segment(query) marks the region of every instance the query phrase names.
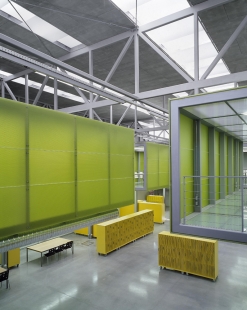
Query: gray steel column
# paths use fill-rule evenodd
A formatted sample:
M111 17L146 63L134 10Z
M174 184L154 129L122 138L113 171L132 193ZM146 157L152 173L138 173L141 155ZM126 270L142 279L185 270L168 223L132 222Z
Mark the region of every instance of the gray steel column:
M74 175L75 181L75 212L76 218L78 215L78 158L77 135L77 119L78 118L74 117L74 169L75 177Z
M25 129L25 136L26 150L26 154L25 158L26 162L26 228L29 229L30 227L30 168L29 170L30 163L29 165L30 160L30 156L29 135L29 108L30 107L26 106L26 110Z
M228 176L233 176L233 139L232 137L228 137L228 170ZM234 190L234 180L233 178L229 178L228 181L228 194L232 194Z
M58 103L57 88L57 79L54 78L54 110L58 110Z
M25 74L25 103L27 103L28 105L29 101L29 88L28 83L29 79L28 78L28 74Z
M93 51L90 50L89 53L89 74L92 75L93 75ZM92 106L93 98L93 94L94 93L90 92L90 103L91 107L89 109L89 117L90 119L94 119L93 111ZM90 82L91 85L93 85L93 82Z
M134 115L135 117L134 123L136 124L134 124L135 132L137 131L137 106L135 106L134 114L135 113Z
M242 176L243 174L243 168L244 170L243 165L243 154L244 156L243 149L243 142L241 141L239 141L239 175Z
M1 94L2 98L5 98L5 88L4 81L2 81L1 84Z
M2 252L1 254L0 252L1 264L0 265L4 267L8 268L7 255L8 255L7 252Z
M114 106L110 105L110 123L113 124L113 107Z
M200 166L201 168L200 157L200 120L194 120L194 168L194 176L199 176L201 175L201 171ZM199 177L195 177L193 181L194 181L194 212L201 212L201 181Z
M220 176L226 176L225 165L226 158L225 141L225 134L221 132L220 133L219 137L220 141ZM220 178L220 199L225 199L226 193L225 185L226 183L226 178Z
M169 96L170 95L164 95L163 98L163 109L167 109L168 110Z
M138 94L139 92L139 37L137 33L134 36L134 60L135 76L135 94Z
M215 176L215 128L211 127L208 128L209 144L209 176ZM210 204L215 204L215 178L209 178L209 198Z
M239 176L243 176L243 142L241 141L239 141ZM239 181L241 185L242 197L243 206L246 205L246 191L244 191L244 188L245 178L241 178ZM242 226L243 232L245 228L244 225L244 217L243 215L244 211L242 207Z
M88 226L88 238L91 239L92 239L93 233L93 226L91 225L92 226Z
M134 203L135 201L134 206L134 212L138 212L137 196L137 191L134 191Z
M199 43L198 26L198 14L196 11L194 14L194 77L195 81L198 81L199 79ZM194 89L194 94L198 94L199 93L199 89L197 88Z
M234 139L234 156L235 154L234 158L235 156L234 165L234 174L235 176L239 176L239 144L238 140ZM235 184L234 183L235 189L233 190L238 190L239 188L239 178L235 178L234 180Z

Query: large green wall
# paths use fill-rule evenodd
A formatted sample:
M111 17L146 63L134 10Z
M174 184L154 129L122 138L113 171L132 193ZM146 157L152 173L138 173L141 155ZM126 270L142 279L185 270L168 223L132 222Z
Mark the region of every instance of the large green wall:
M181 218L183 218L186 212L186 216L194 212L193 182L193 178L186 178L186 186L184 189L184 176L194 176L194 134L193 127L194 129L193 121L190 117L180 114L180 178L181 182L180 191L181 203L180 208ZM224 133L222 135L224 144L224 148L220 151L220 133L215 129L213 138L214 144L214 152L213 156L214 160L214 176L221 176L220 168L220 164L223 164L224 170L224 176L237 175L241 169L240 164L241 160L235 157L240 157L241 153L240 142ZM200 123L200 176L209 176L209 127L203 123ZM204 207L210 203L209 196L209 178L201 178L201 206ZM234 190L234 184L231 185L227 178L224 181L225 195L231 194ZM220 199L220 178L215 178L215 199L216 201ZM230 152L229 144L232 139L232 153L228 153ZM232 173L229 171L231 165L232 167ZM184 210L184 206L186 203L186 210Z
M181 218L187 215L192 213L194 209L193 188L193 182L192 178L186 178L186 185L184 189L184 176L194 176L194 151L193 128L193 120L186 116L180 114L180 183L180 202L181 200L180 210ZM184 203L186 206L186 214L184 214ZM184 194L184 190L186 198L185 200Z
M169 146L155 143L151 143L149 141L146 145L147 170L147 190L153 190L158 189L165 188L169 187Z
M1 206L0 229L0 237L12 236L42 229L69 221L73 221L92 216L99 213L103 213L134 202L134 131L129 129L109 124L33 106L5 99L0 99L0 196Z
M201 170L200 172L201 176L208 176L209 174L209 144L208 127L202 124L200 126L200 136L201 134L200 141L200 153L201 159L200 157L201 166ZM201 181L201 207L206 207L209 203L209 179L207 178L202 178Z
M215 131L215 152L214 156L215 160L215 176L220 176L220 147L219 132L217 131ZM217 178L215 180L215 198L216 200L220 199L220 180L221 179Z
M225 154L225 158L224 160L225 168L225 175L228 176L228 138L225 134L224 138L225 140L225 152L224 150ZM225 182L225 192L227 196L228 193L228 180L226 177Z

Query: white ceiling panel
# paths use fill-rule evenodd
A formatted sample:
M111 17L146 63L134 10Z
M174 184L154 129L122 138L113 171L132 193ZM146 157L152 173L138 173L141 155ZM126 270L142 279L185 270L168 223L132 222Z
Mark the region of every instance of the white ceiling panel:
M216 102L218 103L210 104L209 106L209 104L194 106L186 108L184 109L199 118L202 119L216 117L220 117L224 116L233 115L235 114L231 108L224 102Z

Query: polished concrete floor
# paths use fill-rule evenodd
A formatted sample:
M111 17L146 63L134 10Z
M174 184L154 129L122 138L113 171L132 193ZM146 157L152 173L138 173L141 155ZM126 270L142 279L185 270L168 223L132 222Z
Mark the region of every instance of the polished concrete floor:
M73 234L67 236L75 240L75 252L73 256L69 250L67 256L64 252L59 259L53 257L48 264L40 268L40 260L38 254L30 252L30 262L26 264L25 248L21 252L21 263L19 267L10 269L10 279L11 289L5 290L5 282L0 290L0 310L7 310L59 310L75 310L79 309L92 310L130 310L143 309L147 310L182 309L224 309L239 310L247 308L247 245L219 241L219 276L216 282L191 275L187 276L175 271L167 270L160 270L158 266L158 252L157 235L160 231L169 230L169 220L161 225L155 224L155 232L106 256L99 256L96 251L96 239L89 240L85 237Z

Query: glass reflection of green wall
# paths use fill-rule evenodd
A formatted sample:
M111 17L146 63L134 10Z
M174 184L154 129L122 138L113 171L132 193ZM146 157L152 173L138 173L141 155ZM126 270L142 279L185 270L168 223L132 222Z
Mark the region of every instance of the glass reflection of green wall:
M209 164L208 160L209 156L209 146L208 142L209 140L208 131L208 127L202 124L201 123L201 127L200 134L201 132L200 142L200 146L201 166L201 170L200 174L203 176L208 176L209 174ZM208 178L203 178L202 176L201 183L201 206L204 207L208 205L209 203L209 182Z
M225 151L224 165L225 163L225 176L228 176L228 140L226 135L224 135L225 142L224 144L225 148L224 153ZM228 178L225 178L225 194L228 195Z
M38 230L57 225L69 221L73 221L110 211L122 206L132 204L134 200L134 134L133 130L58 112L1 98L0 103L0 167L1 171L0 186L1 215L0 220L0 234L1 238Z
M219 132L217 131L215 131L215 157L214 155L215 161L215 176L220 176L220 147ZM215 181L215 197L216 201L220 199L220 178L216 178Z
M193 180L186 178L185 190L184 187L184 176L194 176L193 167L194 153L193 130L193 120L188 117L184 115L180 114L180 198L180 210L181 218L194 212L194 208L193 201ZM185 213L184 215L184 203L186 207ZM185 198L184 196L185 193Z

